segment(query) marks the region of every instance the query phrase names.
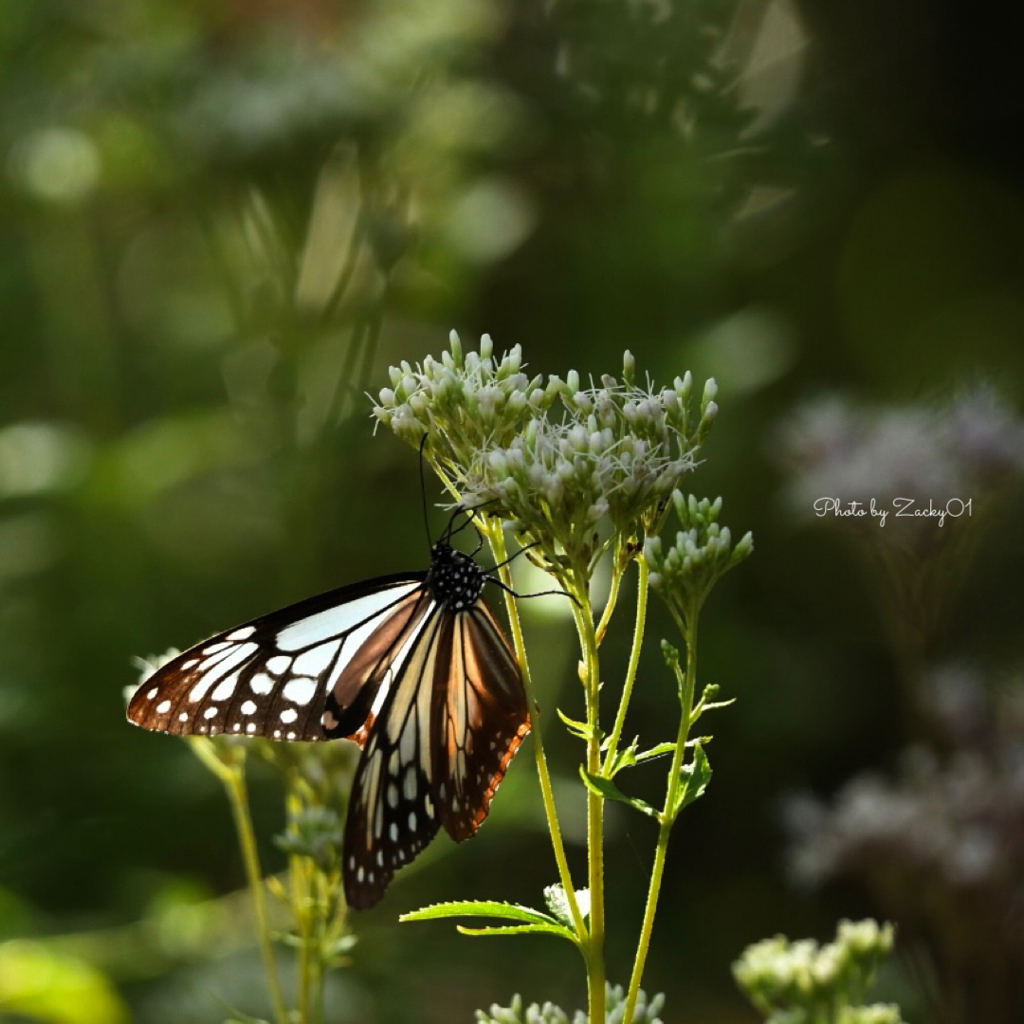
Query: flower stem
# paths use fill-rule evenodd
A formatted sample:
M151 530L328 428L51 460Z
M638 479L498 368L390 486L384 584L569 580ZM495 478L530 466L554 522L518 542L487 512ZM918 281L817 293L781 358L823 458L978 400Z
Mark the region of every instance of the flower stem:
M613 763L621 737L636 676L645 632L648 594L649 588L649 569L645 560L641 557L638 561L638 591L636 615L632 648L616 718L608 743L604 763L605 771Z
M686 666L682 696L682 709L676 745L669 776L664 806L659 818L660 823L655 856L641 931L629 986L622 1024L632 1024L646 960L648 954L666 858L670 833L673 825L687 741L692 719L696 674L697 608L685 618Z
M512 595L506 589L505 594L506 607L512 631L515 650L520 664L528 706L534 719L532 732L535 757L542 798L559 875L581 947L585 952L588 948L589 933L580 908L566 858L550 775L544 750L542 733L539 723L539 706L535 696L517 607ZM487 529L487 535L496 563L505 562L507 555L504 534L499 524ZM504 565L498 572L506 587L511 588L512 580L509 565Z
M605 1006L603 834L603 819L604 799L596 790L587 787L589 888L590 892L590 936L587 959L589 1020L603 1024L606 1018ZM599 713L600 673L596 633L584 575L576 573L576 595L580 605L573 610L584 656L588 734L587 749L587 772L595 777L601 770L601 743Z
M289 858L291 888L291 904L299 940L299 948L297 968L297 1017L299 1024L309 1024L310 1019L309 1010L312 975L312 917L313 899L311 891L311 860L293 852ZM289 820L293 823L300 818L303 809L301 797L297 794L294 779L286 800Z
M289 1024L289 1019L281 988L274 954L262 875L248 802L244 771L245 752L239 747L234 764L229 764L219 758L209 741L202 738L191 743L193 749L206 766L212 770L225 786L241 848L247 879L252 895L262 959L276 1024Z
M613 557L612 577L610 590L596 632L596 641L598 648L602 644L618 601L620 587L625 571L628 566L628 561L624 561L622 556L623 544L621 538L616 542Z

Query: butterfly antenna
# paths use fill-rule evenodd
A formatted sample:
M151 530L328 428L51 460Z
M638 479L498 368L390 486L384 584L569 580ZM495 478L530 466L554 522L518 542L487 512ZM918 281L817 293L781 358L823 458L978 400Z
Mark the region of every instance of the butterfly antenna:
M510 563L516 558L531 548L539 545L541 541L535 541L522 547L516 552L488 570L488 574L492 573L504 566Z
M430 534L428 512L425 483L424 462L424 449L428 437L428 433L424 433L419 446L419 469L421 488L421 496L424 526L428 544L428 549L432 549L433 545L433 541Z

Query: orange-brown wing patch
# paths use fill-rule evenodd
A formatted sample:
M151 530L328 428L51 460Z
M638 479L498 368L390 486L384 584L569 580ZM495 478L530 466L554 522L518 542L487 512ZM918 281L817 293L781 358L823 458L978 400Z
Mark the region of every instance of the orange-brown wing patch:
M473 836L489 812L490 804L511 761L531 726L521 674L507 638L488 606L480 598L468 611L456 613L449 659L439 663L435 684L434 711L435 719L434 782L443 825L457 842Z

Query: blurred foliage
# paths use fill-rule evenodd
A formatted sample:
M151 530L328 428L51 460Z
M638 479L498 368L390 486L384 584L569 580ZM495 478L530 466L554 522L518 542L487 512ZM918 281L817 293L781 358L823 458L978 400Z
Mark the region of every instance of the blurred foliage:
M828 794L858 769L887 766L922 725L907 691L858 553L824 534L797 532L771 457L794 403L828 387L874 400L920 398L989 379L1011 405L1020 402L1023 247L1018 38L993 10L983 17L949 0L814 4L792 0L436 0L120 0L95 6L62 0L0 2L0 303L0 811L0 956L27 958L126 1013L150 1023L220 1020L213 992L250 1013L266 1013L248 913L228 895L244 883L221 790L181 743L129 730L120 698L135 654L182 644L322 588L426 563L415 460L392 438L373 439L361 391L382 385L386 365L437 349L451 326L522 346L535 371L604 372L628 345L657 379L716 376L728 409L693 485L699 494L725 494L733 518L758 536L759 557L716 592L701 652L707 675L736 682L737 710L716 740L716 800L699 802L666 871L664 954L652 958L647 984L687 1018L717 1024L752 1020L727 975L737 950L769 933L830 933L835 918L869 910L867 891L852 885L810 898L783 882L777 798L797 786ZM562 957L393 928L402 909L480 892L527 903L551 880L527 761L513 768L481 837L456 852L437 842L378 909L357 918L358 954L327 996L339 1019L463 1021L511 987L579 1006ZM929 654L1019 665L1019 582L1024 565L1017 494L989 519ZM547 722L557 703L576 711L565 615L539 601L523 609L544 658L534 666ZM645 825L610 819L610 869L620 874L618 917L638 923L643 889L629 883ZM253 772L253 808L264 864L283 869L281 799L270 773ZM670 700L655 665L642 665L631 730L656 729ZM608 636L607 659L625 664L629 637ZM623 962L635 938L625 933L608 957Z

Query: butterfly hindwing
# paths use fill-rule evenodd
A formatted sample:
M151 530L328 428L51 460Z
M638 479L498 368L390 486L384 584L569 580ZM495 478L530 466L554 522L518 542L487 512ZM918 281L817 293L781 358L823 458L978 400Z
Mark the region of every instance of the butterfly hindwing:
M443 684L435 688L434 763L433 773L442 823L451 837L458 842L473 836L487 815L493 797L504 776L506 768L530 729L530 718L518 664L495 616L481 597L466 610L454 614L449 657L444 668Z
M367 908L379 901L396 870L412 861L438 831L439 823L434 794L431 743L433 690L432 681L441 663L444 636L451 628L451 616L442 612L431 614L400 667L397 678L368 737L357 768L344 834L343 859L346 900L355 908Z
M316 740L345 737L364 742L369 722L393 675L393 667L433 603L423 583L425 573L380 578L322 594L217 635L177 656L143 683L130 701L128 718L147 729L180 734L235 734L294 740ZM379 630L393 642L385 646L373 642Z

